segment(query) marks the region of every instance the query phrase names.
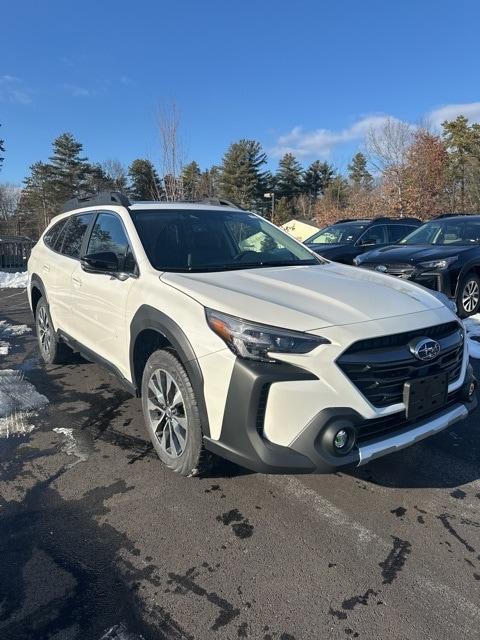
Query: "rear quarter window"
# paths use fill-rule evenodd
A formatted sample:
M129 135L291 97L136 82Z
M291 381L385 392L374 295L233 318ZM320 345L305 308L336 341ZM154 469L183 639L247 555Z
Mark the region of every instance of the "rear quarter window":
M56 223L48 232L44 235L43 240L46 246L54 250L64 228L69 218L65 218Z
M63 242L57 249L64 255L70 257L79 258L81 249L86 232L93 217L94 213L85 213L87 214L74 215L68 219L68 224L65 231Z

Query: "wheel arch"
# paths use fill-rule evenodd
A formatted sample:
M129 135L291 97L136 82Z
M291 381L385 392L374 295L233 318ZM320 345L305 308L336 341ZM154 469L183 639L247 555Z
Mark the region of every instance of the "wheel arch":
M46 290L43 282L40 276L36 274L32 274L31 278L30 287L30 293L31 307L32 313L35 319L36 309L39 301L42 296L46 300L48 305L48 299L46 294Z
M455 288L455 297L457 297L459 293L459 289L464 279L470 272L475 273L480 279L480 263L477 261L470 261L464 265L458 275Z
M204 394L204 381L202 372L194 351L185 333L177 323L164 313L148 305L142 305L135 314L130 325L130 344L129 359L131 378L139 397L141 393L141 384L144 367L149 356L157 349L170 349L175 352L188 374L197 400L204 436L210 437L210 430Z

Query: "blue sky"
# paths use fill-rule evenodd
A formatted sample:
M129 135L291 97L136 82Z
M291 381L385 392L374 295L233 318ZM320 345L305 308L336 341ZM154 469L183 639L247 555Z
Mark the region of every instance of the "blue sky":
M271 155L273 167L284 150L293 150L305 164L318 157L344 169L354 151L362 148L365 131L387 115L414 123L426 118L434 125L463 111L473 120L480 120L480 3L476 0L403 0L397 3L386 0L295 0L244 0L240 2L175 0L170 2L109 0L73 2L54 0L19 0L3 3L0 21L0 134L5 139L7 152L0 180L19 184L33 161L49 158L53 137L70 130L83 144L85 153L93 162L114 158L126 163L137 157L158 158L159 146L155 121L158 105L175 99L182 113L182 134L187 160L196 159L202 167L219 162L229 143L243 137L258 139Z

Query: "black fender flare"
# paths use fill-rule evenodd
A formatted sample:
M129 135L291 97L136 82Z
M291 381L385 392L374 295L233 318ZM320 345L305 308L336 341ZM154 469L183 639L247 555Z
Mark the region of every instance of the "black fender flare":
M210 430L204 392L204 378L198 360L191 344L181 327L171 318L157 309L148 305L142 305L136 312L130 324L130 342L129 357L131 378L137 389L138 396L141 390L137 386L134 358L135 345L137 337L143 330L152 330L157 332L168 341L176 352L190 379L196 397L203 430L205 437L210 437Z
M30 296L30 300L31 298L32 292L34 288L38 288L48 305L48 298L45 286L41 278L38 274L34 273L31 277L29 290ZM33 315L33 303L31 309Z

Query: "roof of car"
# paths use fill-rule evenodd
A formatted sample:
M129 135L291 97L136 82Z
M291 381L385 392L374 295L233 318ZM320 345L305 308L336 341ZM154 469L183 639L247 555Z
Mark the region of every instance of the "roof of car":
M242 210L237 207L205 203L179 202L167 202L145 201L134 201L129 207L130 211L145 210L195 210L200 211L205 210L232 211L237 212Z
M223 198L208 198L198 201L179 202L145 201L131 201L128 196L120 192L108 191L105 191L94 194L74 197L65 203L63 209L64 213L76 211L83 209L102 206L122 206L130 210L157 210L188 209L200 211L202 210L239 211L243 209L235 204Z
M413 217L409 217L393 218L386 216L381 216L377 217L371 218L347 219L341 219L333 224L357 224L355 223L370 224L380 223L385 224L403 224L416 223L421 224L421 220Z

